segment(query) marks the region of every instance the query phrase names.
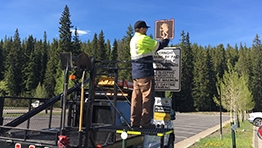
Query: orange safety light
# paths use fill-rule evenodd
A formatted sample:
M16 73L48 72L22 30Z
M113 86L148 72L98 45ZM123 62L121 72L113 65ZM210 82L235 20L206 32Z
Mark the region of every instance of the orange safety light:
M103 147L99 144L97 144L97 148L101 148Z
M15 148L21 148L21 144L20 143L16 143L15 146Z
M75 80L76 78L77 77L73 74L72 73L69 77L70 80Z
M35 148L35 146L33 145L29 145L29 147L27 148Z

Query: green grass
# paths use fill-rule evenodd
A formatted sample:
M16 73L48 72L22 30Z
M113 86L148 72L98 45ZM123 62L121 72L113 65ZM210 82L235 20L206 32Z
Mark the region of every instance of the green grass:
M222 128L222 139L220 139L220 131L216 131L216 132L206 137L207 138L199 139L201 140L188 148L232 148L232 140L231 125L229 124ZM253 130L253 125L248 122L249 121L243 121L245 122L240 122L240 128L237 128L236 133L235 131L236 143L236 147L239 148L252 148Z

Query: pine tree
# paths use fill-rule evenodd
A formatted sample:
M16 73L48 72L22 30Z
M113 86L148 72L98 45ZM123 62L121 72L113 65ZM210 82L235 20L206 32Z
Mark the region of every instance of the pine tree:
M8 90L9 94L10 95L14 95L15 97L18 93L16 89L14 89L18 86L16 86L15 75L14 76L15 71L14 64L13 64L8 67L6 72L5 73L5 80L7 88L9 91Z
M121 79L125 79L130 81L132 80L131 71L131 62L129 62L130 60L131 55L130 54L130 41L133 35L134 34L133 29L131 25L129 25L126 34L118 45L118 52L117 50L118 56L118 60L122 62L118 64L119 68L123 70L120 70L119 73L119 78Z
M175 102L177 110L182 111L193 111L194 109L194 104L192 96L193 70L193 58L191 44L189 38L189 33L185 34L185 33L183 30L181 34L182 39L180 45L181 50L182 48L182 65L181 84L181 91L178 93L174 93L173 99L174 97L176 101L177 102Z
M251 56L251 52L249 51L252 51L245 46L244 47L241 45L240 44L239 55L238 62L236 63L237 71L240 73L244 73L249 75L252 73L250 73L252 70Z
M53 44L52 42L49 52L48 50L49 55L48 56L48 60L46 70L44 82L44 85L47 91L47 97L51 98L52 97L55 95L54 92L56 84L56 73L58 66L59 63L58 58L57 52L58 46L58 41L54 39L53 40Z
M3 42L1 39L0 46L0 82L3 78L4 68L4 61L3 48Z
M9 90L10 94L8 95L13 95L18 96L22 91L22 82L23 84L22 77L22 71L23 57L21 51L21 43L19 35L18 29L16 29L14 37L14 42L13 40L11 48L6 58L5 67L5 68L7 71L5 73L5 81L7 82L7 86Z
M106 55L106 60L110 60L111 54L111 44L109 39L108 39L105 45L106 53L107 57Z
M91 43L91 46L90 55L95 58L96 61L98 57L97 53L98 45L98 43L97 35L95 32L93 39Z
M3 60L3 70L2 72L3 76L2 78L4 79L6 75L7 69L9 66L7 66L8 62L7 63L8 58L7 58L11 48L12 48L12 43L13 41L11 37L7 38L6 36L3 43L2 53L3 57L4 58L0 60ZM7 82L3 82L6 84L7 84Z
M74 33L72 47L73 45L72 49L73 51L72 55L73 53L73 56L78 56L81 52L81 40L80 42L78 32L76 26L75 29Z
M92 50L92 45L90 40L86 41L88 42L82 42L81 47L81 48L85 53L91 57L92 55L93 57Z
M69 52L73 54L73 55L77 55L72 47L72 43L71 38L72 40L71 28L73 28L72 24L70 20L70 15L71 17L68 6L66 5L63 12L61 17L60 20L59 24L61 25L59 28L59 36L60 38L59 43L59 47L57 48L57 52ZM55 84L53 89L55 90L53 91L57 90L56 88L60 87L60 82L58 85L57 82L58 81L61 80L63 70L62 72L61 62L59 58L58 62L55 62L60 66L57 66L56 70L55 79L56 81L52 83L54 83ZM62 78L63 80L65 79L63 78ZM57 91L56 92L57 94Z
M239 57L238 54L238 48L236 44L235 48L231 47L228 43L226 50L225 49L226 62L228 59L233 67L234 67L236 62L237 62Z
M237 71L240 75L240 76L245 75L247 75L248 79L248 83L247 85L250 90L252 85L251 79L252 81L252 77L251 77L253 74L251 55L251 50L249 49L245 46L243 47L241 43L239 51L239 57L238 61L235 66Z
M225 50L223 44L219 44L216 48L210 48L211 58L212 58L212 62L214 65L214 69L216 76L217 74L219 78L222 78L223 75L225 70L226 70L226 63Z
M46 98L47 97L47 93L45 87L39 83L34 91L33 96L35 98Z
M216 79L216 75L214 70L214 66L212 62L212 58L210 53L210 49L207 49L207 59L206 64L207 62L208 78L207 76L208 81L207 86L208 84L207 90L208 88L208 95L211 103L210 105L210 109L211 111L215 111L219 109L218 108L215 102L214 101L214 96L218 96L217 90L216 88L216 84L217 80Z
M101 31L98 37L97 44L97 48L96 52L97 58L96 56L96 61L100 61L101 62L97 63L98 68L100 65L100 69L99 67L96 72L99 74L103 74L107 73L108 70L106 70L108 69L103 67L105 66L109 66L110 63L106 62L106 63L104 62L108 57L105 45L104 34L102 30Z
M193 76L194 74L193 81L192 96L194 99L194 106L197 112L198 111L210 111L213 105L214 105L213 100L213 96L211 96L210 87L214 87L209 85L211 84L209 75L208 60L208 56L207 51L200 47L201 48L197 48L196 44L195 46L194 44L192 48L195 49L194 56L194 67Z
M60 49L61 47L62 51L67 52L73 52L71 48L72 47L71 42L71 28L74 26L71 26L70 16L69 7L66 5L63 12L61 17L60 20L59 24L62 26L59 27L59 31L60 35L59 33L60 41L59 39L60 45Z
M114 39L112 50L110 56L110 60L113 60L111 61L116 60L118 59L118 52L117 54L118 48L118 44L116 39Z
M253 67L252 71L253 73L251 77L252 78L251 82L251 86L252 92L254 98L255 104L254 111L260 111L262 107L262 80L262 58L261 60L262 52L262 47L261 40L260 40L258 35L256 35L255 39L254 39L251 52L252 52L252 61L253 59L252 67Z
M107 53L105 47L105 45L104 34L102 30L101 31L98 37L96 53L97 57L96 58L97 61L101 61L106 59L108 55L105 53Z
M50 46L47 42L47 36L45 31L44 34L44 38L43 45L43 49L41 53L42 54L41 58L41 62L40 77L40 85L41 85L43 84L46 71L48 59L48 50Z
M32 35L30 35L26 43L26 48L24 54L25 59L24 60L24 67L22 71L23 73L23 79L24 85L23 83L24 89L24 91L29 91L35 89L35 86L36 88L38 82L37 80L38 76L37 73L38 75L37 63L37 57L35 53L35 41Z
M38 83L43 81L43 79L44 73L40 73L45 71L45 67L42 66L44 66L43 63L44 62L43 59L44 53L43 55L44 49L44 44L42 40L36 41L36 38L35 40L35 47L34 51L35 63L36 68L33 71L33 72L35 75L36 79L34 80L33 87L35 89L37 87ZM45 65L46 67L46 64Z
M5 96L6 94L10 94L8 89L7 86L7 82L3 80L0 80L0 96ZM5 101L5 103L6 103L6 102Z
M65 72L60 69L57 70L60 70L55 73L57 73L55 82L56 82L55 88L54 90L54 94L57 95L62 93L64 89L64 85L65 81L64 83L65 77L64 79L65 75ZM68 88L71 88L74 84L74 82L69 80L68 81Z

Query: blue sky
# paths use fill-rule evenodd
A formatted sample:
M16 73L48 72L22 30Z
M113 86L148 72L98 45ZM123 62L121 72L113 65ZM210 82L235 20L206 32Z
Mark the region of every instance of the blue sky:
M198 45L205 46L209 45L214 46L221 44L234 46L241 43L251 48L252 42L256 34L262 35L262 0L167 0L163 1L155 0L69 0L6 0L1 2L0 9L0 39L4 39L5 36L10 37L14 35L16 29L19 29L20 38L23 39L31 35L39 40L43 38L44 31L46 31L49 42L54 38L58 38L59 32L58 33L59 20L66 4L70 11L72 25L77 27L82 41L92 40L95 33L99 34L102 29L105 36L105 40L110 39L112 44L114 39L122 39L126 32L129 25L133 25L137 20L145 20L150 27L148 34L154 34L154 25L156 20L167 19L175 19L175 37L171 42L173 45L179 43L181 38L180 35L182 31L189 32L191 43L197 43Z

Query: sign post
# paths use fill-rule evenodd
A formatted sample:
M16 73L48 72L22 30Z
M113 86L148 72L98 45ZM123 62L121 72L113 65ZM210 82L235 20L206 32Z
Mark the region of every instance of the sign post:
M181 49L178 47L167 47L157 51L154 55L154 61L155 77L154 75L156 84L155 87L155 91L164 91L179 92L181 89Z

